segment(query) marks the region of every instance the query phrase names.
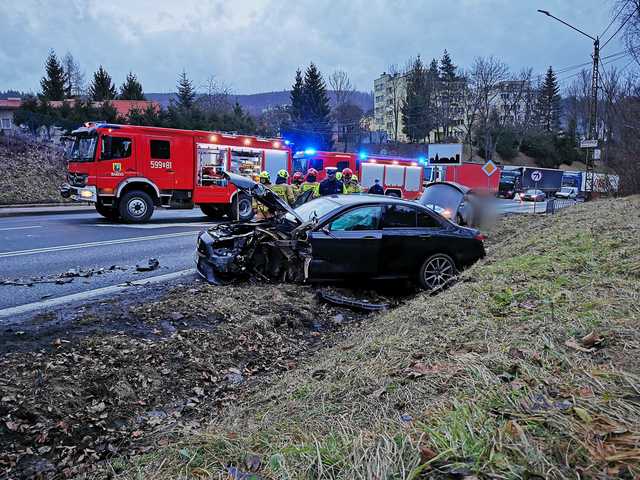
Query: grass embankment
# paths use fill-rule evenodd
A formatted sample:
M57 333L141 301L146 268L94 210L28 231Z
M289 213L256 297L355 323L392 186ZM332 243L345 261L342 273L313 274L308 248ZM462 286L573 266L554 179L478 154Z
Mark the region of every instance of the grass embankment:
M513 218L504 236L490 245L488 258L463 274L462 281L439 296L420 295L401 307L373 319L352 334L228 409L200 434L187 436L128 462L114 461L110 466L120 475L132 478L218 477L239 472L254 472L262 478L446 478L450 475L494 475L498 478L538 478L633 477L640 474L640 380L638 376L640 300L640 198L583 204L554 216Z
M0 205L34 203L55 203L63 201L58 188L65 182L67 170L66 163L61 152L49 146L34 142L30 142L17 137L0 136L0 163L2 167L2 175L0 175Z

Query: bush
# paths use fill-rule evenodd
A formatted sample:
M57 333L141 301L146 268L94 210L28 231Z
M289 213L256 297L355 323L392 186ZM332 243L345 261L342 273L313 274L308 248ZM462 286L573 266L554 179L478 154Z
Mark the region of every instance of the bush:
M521 152L535 159L537 164L541 167L546 168L557 168L560 163L553 136L545 133L539 133L530 135L524 138L520 148Z
M496 152L504 159L508 160L512 159L516 157L518 153L518 140L515 134L512 130L506 129L496 133L497 138L497 142L495 148Z
M576 148L575 141L572 137L565 136L561 137L555 137L555 146L558 158L563 163L567 165L571 165L575 161L579 161L581 157L579 150Z

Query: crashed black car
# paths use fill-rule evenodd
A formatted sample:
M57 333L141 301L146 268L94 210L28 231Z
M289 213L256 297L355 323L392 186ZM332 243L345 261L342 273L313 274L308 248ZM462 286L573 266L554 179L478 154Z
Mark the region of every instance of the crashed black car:
M271 191L249 179L232 174L227 174L230 182L265 205L273 215L260 221L221 223L201 232L197 241L196 269L210 283L221 285L236 279L251 276L261 279L289 282L303 282L327 280L412 278L417 280L424 289L433 290L444 288L454 280L458 271L484 256L483 237L478 230L458 226L431 209L417 203L380 195L336 195L314 199L293 209Z

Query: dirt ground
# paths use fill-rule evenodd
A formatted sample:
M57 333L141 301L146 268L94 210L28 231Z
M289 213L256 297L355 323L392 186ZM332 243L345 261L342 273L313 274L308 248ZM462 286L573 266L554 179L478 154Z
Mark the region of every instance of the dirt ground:
M8 472L6 478L71 477L93 471L103 459L144 452L170 432L196 430L216 416L221 407L234 404L239 396L262 377L273 376L295 367L300 359L329 344L345 330L366 321L370 314L332 306L318 300L317 289L309 286L250 284L217 288L196 280L191 284L177 286L168 292L160 290L146 292L147 302L105 300L95 305L87 305L74 312L56 312L39 315L25 323L5 328L0 334L0 470ZM376 291L357 289L357 297L394 304L400 301L396 285ZM348 294L351 290L331 288L333 292ZM399 293L408 293L402 285Z

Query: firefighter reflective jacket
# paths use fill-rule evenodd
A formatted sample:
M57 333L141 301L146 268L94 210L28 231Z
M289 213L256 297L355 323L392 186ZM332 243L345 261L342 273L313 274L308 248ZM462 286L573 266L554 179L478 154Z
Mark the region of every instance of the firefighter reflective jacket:
M319 196L319 183L317 182L303 182L301 186L301 193L303 193L309 190L313 190L313 196L315 197Z
M345 184L344 191L345 189L345 194L349 194L360 193L362 192L360 184L348 182L350 183Z
M279 183L281 184L272 185L270 189L286 202L292 205L295 200L295 196L293 190L291 186L285 183Z

